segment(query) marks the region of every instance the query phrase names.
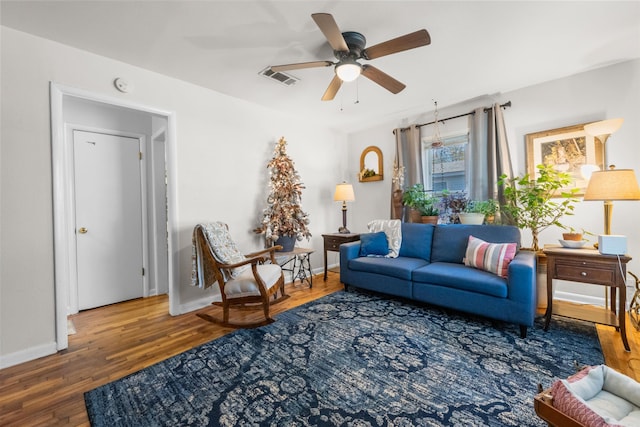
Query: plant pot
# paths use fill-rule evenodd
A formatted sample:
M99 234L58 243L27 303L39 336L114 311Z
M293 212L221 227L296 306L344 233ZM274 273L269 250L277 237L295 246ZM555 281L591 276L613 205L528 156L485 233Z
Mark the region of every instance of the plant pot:
M421 222L423 223L430 224L434 224L434 225L438 223L439 216L421 216Z
M482 224L484 221L485 215L481 213L459 213L458 216L461 224Z
M409 211L409 222L414 223L420 223L421 221L421 215L419 210L412 208L410 208Z
M296 241L297 240L295 236L280 236L276 242L275 241L275 245L281 245L282 249L276 251L279 252L290 252L294 249Z
M563 236L563 240L574 241L581 241L583 236L582 233L563 233L562 236Z

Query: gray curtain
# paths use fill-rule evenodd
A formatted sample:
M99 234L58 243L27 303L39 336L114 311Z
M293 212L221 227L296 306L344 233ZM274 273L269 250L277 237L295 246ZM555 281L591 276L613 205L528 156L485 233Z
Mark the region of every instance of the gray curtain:
M469 117L469 139L466 158L467 181L466 185L468 198L472 200L487 200L489 197L489 172L490 168L489 161L489 145L487 139L487 118L482 108L477 108Z
M403 211L398 205L399 197L401 197L401 191L418 183L422 183L423 178L422 154L419 127L413 125L403 131L396 129L394 131L396 139L396 152L394 162L394 175L392 181L391 204L391 219L403 219Z
M513 173L506 132L503 113L500 105L496 103L485 113L483 108L476 109L469 119L470 133L467 160L467 181L468 197L473 200L497 199L501 205L505 203L502 187L498 187L498 179L503 174L513 178Z
M498 178L504 173L508 178L514 177L512 166L504 119L503 111L499 104L495 103L487 114L488 124L488 132L489 146L494 148L491 154L492 162L494 166L491 170L493 174L490 187L489 197L499 200L500 205L505 204L504 192L502 187L497 185Z

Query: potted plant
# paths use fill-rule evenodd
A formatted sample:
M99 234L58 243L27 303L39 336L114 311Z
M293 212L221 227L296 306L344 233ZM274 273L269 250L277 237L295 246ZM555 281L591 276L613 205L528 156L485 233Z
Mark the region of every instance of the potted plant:
M296 241L305 238L309 239L311 234L308 228L309 220L308 214L302 210L301 202L302 190L305 188L294 166L294 162L288 155L286 151L286 141L283 136L277 144L272 158L267 165L270 170L270 192L267 198L268 207L263 210L261 224L253 232L264 233L267 246L274 244L283 246L282 252L289 252L293 250Z
M440 201L440 211L443 216L444 223L460 223L459 215L465 208L468 200L465 192L451 192L443 189Z
M594 234L582 228L578 231L573 227L570 226L565 228L569 231L562 233L563 239L563 240L578 241L582 241L584 235L592 235Z
M482 224L487 219L492 218L491 223L498 209L498 204L495 200L491 199L489 200L480 201L474 200L468 201L464 208L463 212L458 214L461 223L466 224Z
M439 216L439 210L437 206L439 199L433 196L425 194L424 198L420 203L418 207L421 217L421 222L426 223L437 224Z
M526 174L520 177L509 178L505 175L500 176L499 183L504 189L506 203L500 210L517 226L522 229L527 228L531 230L532 236L532 249L537 252L540 248L538 238L540 232L552 225L567 228L560 223L560 219L566 215L573 215L574 204L579 200L574 196L578 189L563 191L571 182L570 174L555 170L551 165L536 165L539 175L537 179Z
M511 222L522 229L529 228L532 234L532 248L537 254L537 262L538 268L537 281L538 309L545 309L547 305L546 264L546 257L539 247L538 237L540 232L553 224L566 229L559 221L564 215L573 215L574 204L579 200L574 196L577 189L561 191L571 183L570 175L565 172L557 171L551 165L536 165L539 175L537 179L526 174L521 177L508 178L503 174L498 182L504 189L506 204L501 207L502 219Z
M405 190L402 196L402 202L404 206L409 208L409 218L410 222L421 222L420 205L421 207L426 197L426 193L423 184L417 183Z

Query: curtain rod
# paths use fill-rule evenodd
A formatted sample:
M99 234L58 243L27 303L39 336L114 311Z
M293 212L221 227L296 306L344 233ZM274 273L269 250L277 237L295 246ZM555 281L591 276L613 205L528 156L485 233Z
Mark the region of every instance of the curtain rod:
M450 120L475 114L475 111L471 111L471 112L458 115L455 116L442 119L439 119L438 122L443 122L449 120ZM501 108L506 108L511 107L512 104L511 101L504 102L506 103L500 105ZM436 123L435 121L431 121L433 122L424 123L416 125L416 127L420 127L430 125ZM410 127L400 128L400 132L410 129ZM490 108L492 107L483 108L485 113L492 109ZM395 130L394 128L393 132L395 135Z

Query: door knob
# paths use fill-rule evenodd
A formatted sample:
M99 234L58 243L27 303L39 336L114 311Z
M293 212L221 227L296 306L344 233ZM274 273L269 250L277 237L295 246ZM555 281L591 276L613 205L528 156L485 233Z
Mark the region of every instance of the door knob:
M82 227L78 230L80 234L86 234L88 231L88 229L84 227Z

